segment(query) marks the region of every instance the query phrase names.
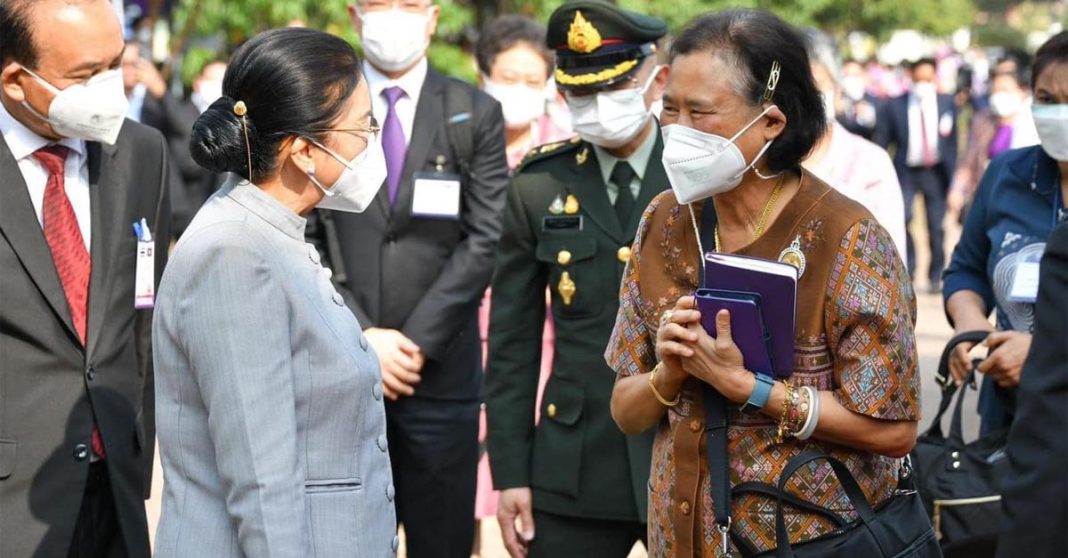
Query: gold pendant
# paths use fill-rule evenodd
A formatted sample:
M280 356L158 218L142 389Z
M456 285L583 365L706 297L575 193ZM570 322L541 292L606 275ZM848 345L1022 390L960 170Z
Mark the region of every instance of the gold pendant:
M558 291L562 299L565 306L569 306L577 290L576 284L571 279L569 272L564 271L561 276L558 286Z
M778 261L789 264L798 269L798 279L802 276L806 267L806 258L800 246L800 237L799 235L791 242L790 246L783 250L778 257Z
M558 215L564 212L565 207L564 202L560 195L558 194L551 203L548 208L549 212L554 215Z
M578 213L580 207L577 198L573 195L569 194L564 205L564 212L569 215Z

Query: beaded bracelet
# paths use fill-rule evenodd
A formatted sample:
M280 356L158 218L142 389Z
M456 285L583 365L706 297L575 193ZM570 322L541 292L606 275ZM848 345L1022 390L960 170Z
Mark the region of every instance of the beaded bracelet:
M783 404L783 407L778 424L776 439L776 443L783 443L787 432L787 423L788 417L797 399L797 393L788 381L783 382L786 391Z
M787 432L792 436L801 431L810 413L812 405L812 398L810 390L807 386L796 388L797 398L792 407L787 423Z

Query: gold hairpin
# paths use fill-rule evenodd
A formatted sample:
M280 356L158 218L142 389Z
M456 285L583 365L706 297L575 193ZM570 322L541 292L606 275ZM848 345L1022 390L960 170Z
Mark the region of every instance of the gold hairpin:
M781 68L779 61L773 61L766 88L763 98L763 102L771 102L780 78Z
M235 102L233 109L234 113L242 119L242 127L246 143L248 171L248 179L251 184L253 181L253 177L251 155L251 148L248 135L247 112L247 105L241 100Z

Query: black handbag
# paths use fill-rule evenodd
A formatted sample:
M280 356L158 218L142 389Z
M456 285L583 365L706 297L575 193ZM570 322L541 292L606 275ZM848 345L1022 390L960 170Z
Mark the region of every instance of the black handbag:
M951 353L958 343L983 341L988 332L965 332L951 339L942 355L939 366L939 381L943 386L942 401L930 429L919 437L911 456L915 470L916 485L946 557L991 558L996 554L997 540L1004 515L1001 505L1000 479L1007 473L1009 464L1005 452L1008 429L996 431L970 443L964 443L962 432L962 409L968 387L974 388L974 376L959 388L949 378L948 364ZM941 424L943 416L953 401L955 394L956 398L948 437L944 435Z
M852 474L842 462L822 452L808 451L791 459L783 470L777 487L757 482L742 483L734 488L733 493L755 492L776 498L776 549L757 554L748 542L736 535L731 537L744 556L759 558L856 557L937 558L942 556L934 531L917 493L911 489L908 466L903 467L898 489L892 497L873 509ZM799 498L787 491L786 486L791 477L803 466L815 460L825 460L830 463L843 489L859 517L850 523L831 510ZM837 525L835 531L791 545L784 515L784 503L823 516Z

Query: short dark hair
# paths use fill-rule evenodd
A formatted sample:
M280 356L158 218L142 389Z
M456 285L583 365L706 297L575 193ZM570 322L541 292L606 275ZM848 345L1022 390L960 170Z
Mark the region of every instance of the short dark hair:
M1031 73L1031 89L1034 90L1038 78L1048 67L1055 64L1068 62L1068 31L1061 31L1046 41L1038 50L1035 55Z
M260 33L238 48L227 68L223 83L223 97L213 103L195 122L190 143L190 153L198 164L214 172L233 172L253 182L269 175L276 168L279 144L289 136L297 135L323 141L322 130L330 127L344 111L347 103L361 78L360 62L353 48L340 38L320 31L304 28L280 28ZM237 101L245 103L248 140L247 148L242 119L233 110ZM251 151L252 167L250 175L247 149Z
M920 66L929 65L933 69L937 71L937 62L933 58L927 57L917 59L909 64L909 68L910 72L916 71Z
M38 61L36 48L33 39L30 24L30 11L33 7L34 0L0 0L0 64L5 64L9 59L29 67L35 67Z
M546 30L544 26L527 16L516 14L512 14L499 17L487 25L483 30L476 47L476 57L480 71L485 75L489 75L499 54L521 44L526 45L535 50L545 60L547 68L547 77L552 75L555 59L554 54L545 46L546 36Z
M741 79L736 85L737 93L754 105L762 104L773 63L779 62L780 78L770 100L787 116L787 127L766 152L767 166L774 172L797 168L826 130L827 123L821 95L814 82L806 49L806 41L798 30L775 15L765 11L742 9L728 9L699 17L689 24L673 43L669 56L669 62L677 56L706 51L719 51L725 61L738 71Z

